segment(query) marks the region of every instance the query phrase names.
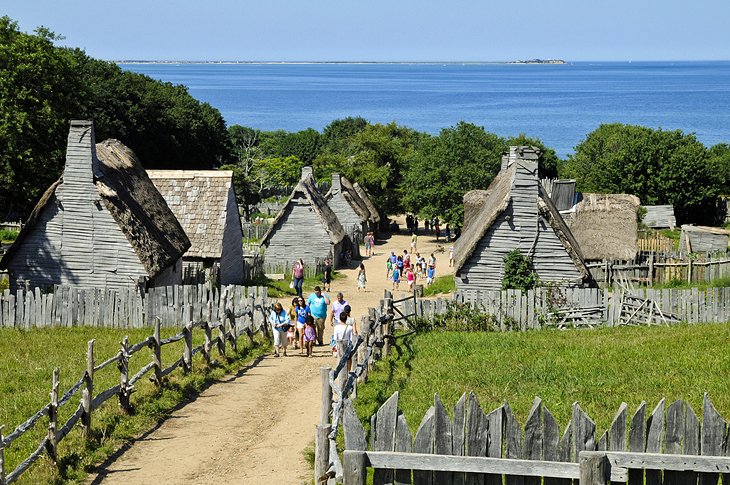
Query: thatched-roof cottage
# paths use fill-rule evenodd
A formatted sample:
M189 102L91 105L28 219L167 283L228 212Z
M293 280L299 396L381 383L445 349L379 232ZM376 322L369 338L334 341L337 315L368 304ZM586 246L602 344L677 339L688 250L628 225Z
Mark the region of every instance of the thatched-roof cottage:
M511 147L503 168L489 187L486 198L481 205L480 213L470 217L471 221L455 244L454 261L457 290L497 289L501 287L504 265L504 258L511 250L518 249L525 255L532 258L533 266L541 281L574 286L589 285L593 283L577 242L538 180L538 149L533 147Z
M637 254L637 212L640 202L636 196L625 194L598 194L584 193L580 202L575 206L575 210L570 214L565 216L565 220L578 244L586 261L616 260L632 260Z
M488 199L489 191L487 190L476 189L468 192L463 196L464 214L463 231L466 231L467 229L472 223L478 214L480 214Z
M708 252L727 251L730 231L721 228L704 226L684 225L681 228L679 248L682 253L699 252Z
M353 188L367 208L369 213L369 217L370 225L369 230L376 233L378 229L378 225L381 219L380 215L377 209L369 197L364 189L356 182L353 184Z
M224 285L244 283L242 239L242 229L235 196L232 171L212 170L148 170L147 174L162 195L182 226L191 242L191 246L183 257L183 266L186 274L197 271L200 275L209 270L218 275L219 282Z
M261 246L264 251L264 260L267 265L290 263L300 258L307 264L313 264L330 257L336 268L339 264L345 232L337 217L317 189L312 173L312 166L307 166L302 168L302 178L295 187L286 203L274 220L269 230L262 239Z
M0 268L9 269L13 286L45 287L58 284L92 287L121 287L146 283L152 286L179 284L181 280L181 257L190 246L188 237L132 152L117 140L111 140L95 145L94 130L92 121L72 121L69 133L65 167L62 177L48 188L32 212L28 221L14 244L0 262Z
M648 227L655 229L664 229L666 228L674 230L676 226L676 221L673 205L655 205L653 206L643 206L646 210L646 214L645 214L642 222Z
M371 230L375 223L366 204L349 180L335 172L332 176L332 183L330 189L324 197L328 204L339 220L344 230L351 250L353 255L359 255L359 246L362 242L365 234Z

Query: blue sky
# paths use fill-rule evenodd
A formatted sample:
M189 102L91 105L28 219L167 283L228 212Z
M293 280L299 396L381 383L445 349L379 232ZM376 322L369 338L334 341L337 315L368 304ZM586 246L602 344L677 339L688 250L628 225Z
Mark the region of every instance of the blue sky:
M496 61L535 58L561 58L572 61L591 60L730 60L730 0L505 0L453 0L449 2L434 0L299 0L208 0L127 0L123 1L53 0L2 0L2 13L16 20L25 32L42 25L66 37L62 44L83 48L93 57L112 60L131 59L289 61Z

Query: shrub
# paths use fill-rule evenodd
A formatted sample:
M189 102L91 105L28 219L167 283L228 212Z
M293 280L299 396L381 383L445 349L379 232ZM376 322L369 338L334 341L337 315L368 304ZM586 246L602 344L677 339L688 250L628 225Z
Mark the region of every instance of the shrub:
M535 288L538 284L538 278L536 273L533 268L532 260L521 253L519 249L514 249L507 254L504 259L504 274L502 284L502 289L518 289L525 291Z

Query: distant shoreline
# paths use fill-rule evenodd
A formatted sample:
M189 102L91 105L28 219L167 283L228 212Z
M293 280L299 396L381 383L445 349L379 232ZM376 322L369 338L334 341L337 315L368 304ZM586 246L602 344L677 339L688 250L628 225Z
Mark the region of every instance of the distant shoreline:
M113 60L109 62L117 64L127 64L131 65L140 64L199 64L244 65L495 65L518 64L550 64L554 65L567 64L565 60L544 60L490 61L210 61L198 60L194 61L172 60Z

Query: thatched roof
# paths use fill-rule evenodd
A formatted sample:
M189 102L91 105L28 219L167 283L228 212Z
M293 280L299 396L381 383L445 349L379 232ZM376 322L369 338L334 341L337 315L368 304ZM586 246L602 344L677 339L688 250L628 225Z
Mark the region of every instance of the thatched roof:
M353 185L354 190L355 190L368 209L370 216L370 220L377 224L380 220L380 216L378 211L363 188L356 182Z
M458 272L466 262L471 258L479 243L496 220L510 205L512 198L512 191L519 160L536 163L539 153L538 149L531 147L510 147L510 151L503 163L503 168L490 185L485 193L469 195L469 199L473 206L473 212L470 216L469 224L464 227L461 237L456 241L454 248L454 271ZM544 217L554 231L584 279L590 279L590 273L585 265L580 248L552 201L538 182L537 187L536 201L540 215Z
M111 214L133 248L151 278L176 263L190 246L190 242L182 228L162 197L147 176L145 171L133 152L127 147L117 140L107 140L96 145L96 157L92 159L93 182L103 205ZM63 182L63 176L48 188L34 208L26 224L13 245L0 263L2 267L6 266L13 254L33 228L43 210ZM71 124L86 127L93 130L93 123L84 121L75 121Z
M345 238L345 231L334 213L318 190L312 174L310 170L303 170L303 174L302 178L293 190L289 198L275 218L266 234L262 238L260 245L264 246L273 234L278 223L287 212L290 206L296 198L303 196L309 203L314 213L329 235L332 244L338 244Z
M464 221L462 230L465 232L475 217L483 208L488 199L489 194L489 190L480 190L478 189L467 192L463 197L464 211Z
M213 170L148 170L147 174L161 194L180 223L191 242L191 248L185 253L185 257L221 259L223 248L223 239L228 218L229 202L233 186L233 171ZM231 223L240 225L240 218L237 212L230 219Z
M368 207L354 188L352 183L345 177L339 174L333 174L333 182L329 191L325 194L324 198L328 201L334 196L334 192L337 188L336 178L339 178L339 189L345 200L362 222L371 220L371 215Z
M454 245L454 271L458 272L465 262L471 257L479 242L497 218L509 205L511 201L511 190L515 172L515 166L511 165L497 174L487 190L488 194L477 213L471 219L472 223L464 227L461 235Z
M151 277L172 265L188 250L191 244L181 225L159 192L149 178L133 151L117 140L109 139L95 145L101 173L95 176L95 183L105 206L110 212L136 252Z
M635 257L637 250L637 212L640 202L636 196L625 194L599 194L583 193L583 200L576 205L575 211L566 221L587 260L630 260Z

